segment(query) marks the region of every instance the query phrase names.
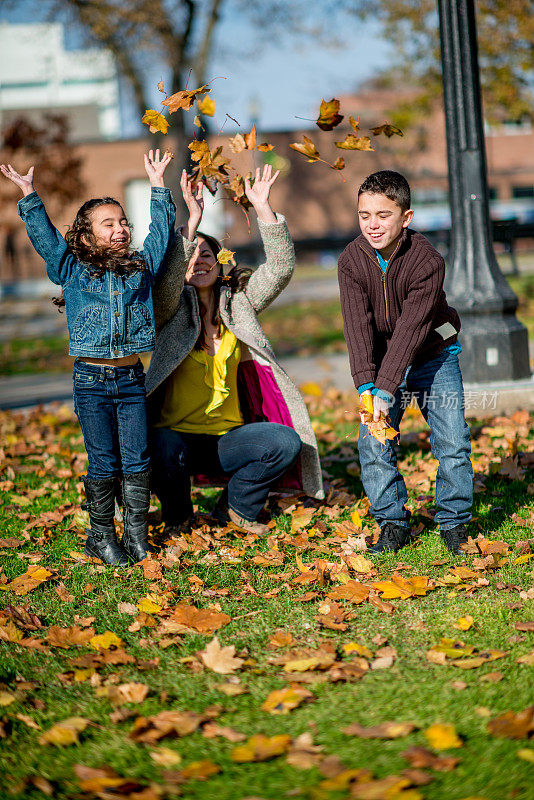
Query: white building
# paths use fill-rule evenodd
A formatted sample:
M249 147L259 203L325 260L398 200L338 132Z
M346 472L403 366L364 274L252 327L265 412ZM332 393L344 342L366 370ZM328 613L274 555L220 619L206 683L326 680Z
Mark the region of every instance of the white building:
M111 53L101 49L65 50L63 25L58 23L36 24L12 24L0 21L0 127L4 127L22 114L34 122L41 122L43 112L58 113L66 116L70 122L72 141L109 140L119 138L122 133L119 107L119 87L116 67Z

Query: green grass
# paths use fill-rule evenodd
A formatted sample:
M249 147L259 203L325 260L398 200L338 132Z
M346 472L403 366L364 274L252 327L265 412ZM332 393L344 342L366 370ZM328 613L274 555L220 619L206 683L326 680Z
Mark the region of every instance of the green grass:
M75 764L112 767L120 775L162 785L165 769L154 764L149 752L165 745L184 759L174 771L206 757L222 769L207 781L189 780L181 785L182 797L225 800L259 797L269 800L294 796L315 800L342 800L350 792L327 792L318 787L323 778L318 769L296 770L282 757L259 764L235 764L230 757L234 745L224 739L206 739L199 731L179 739L164 739L154 748L129 739L135 718L170 709L201 711L217 703L224 707L216 721L250 736L256 733L299 735L309 730L325 755L337 755L347 767L367 767L379 778L402 772L408 765L400 753L412 745L428 746L422 731L435 722L452 722L465 742L463 748L444 752L462 759L458 767L449 773L432 772L433 782L418 791L429 800L469 798L531 800L533 765L517 757L518 750L529 746L526 740L499 739L487 733L487 718L511 709L517 712L532 704L532 668L516 663L517 657L533 650L534 634L518 634L514 622L533 618L533 602L520 600L519 590L532 587L533 560L515 565L515 543L532 537L532 527L521 527L511 514L527 519L534 514L533 470L517 481L491 473L490 461L506 455L506 439L497 426L518 434L519 450L534 450L534 418L516 424L497 421L489 431L480 424L474 433L474 462L485 477L486 491L475 494L476 530L512 545L509 562L494 572L479 572L489 583L470 594L451 586L437 588L423 597L392 601L397 609L390 616L367 604L345 607L352 614L344 633L320 627L316 618L327 587L296 585L296 554L308 563L317 557L339 564L341 542L332 542L332 523L324 507L318 512L326 527L306 540L289 535L290 517L279 514L273 534L284 557L283 567L257 567L252 557L274 546L263 541L250 542L234 532L218 533L219 539L205 549L183 553L179 569L165 570L163 580L147 581L140 566L122 573L77 561L70 553L83 550L83 524L70 516L46 530L32 527L23 547L1 550L4 582L25 572L35 555L41 565L55 569L74 601L62 602L56 592L57 581L46 583L23 597L0 591L0 605L27 606L43 621L44 628L24 635L42 639L50 625L71 626L78 617L94 617L95 632L113 631L123 639L125 650L143 663L100 668L101 682L146 682L151 691L143 703L126 705L134 714L120 723L109 720L114 707L87 681L67 686L57 678L70 668L69 662L91 648L51 649L48 655L0 640L0 690L17 693L17 700L0 710L9 735L3 740L0 797L42 798L37 788L20 784L28 776L40 775L53 782L58 800L82 797L73 770ZM68 409L50 413L0 417L5 456L2 465L1 537L22 537L23 528L39 515L79 501L78 486L84 464L81 434ZM260 706L270 691L288 684L282 668L269 660L288 651L266 648L270 634L281 628L292 633L298 650L356 641L376 651L378 633L399 653L392 668L369 672L357 683L331 683L312 673L312 701L283 716L267 714ZM155 626L130 633L131 617L117 611L117 602L134 603L151 592L165 593L170 607L185 599L202 608L218 604L233 620L217 634L224 645L234 644L240 656L250 660L237 674L249 693L228 698L216 688L225 678L203 668L193 671L183 659L202 650L212 637L190 634L176 637L178 643L162 650ZM344 414L348 398L331 394L311 402L325 468L338 488L362 496L362 483L345 469L355 458L346 437L354 423ZM382 579L390 576L398 564L412 567L401 575L426 575L437 581L455 564L472 563L472 557L450 558L434 529L425 529L416 545L388 557L373 557ZM505 649L507 657L469 671L429 663L424 653L443 636L460 639L481 649ZM40 731L32 730L18 715L30 716L44 731L66 717L79 716L92 720L78 744L60 748L38 745ZM425 483L416 484L414 470L433 463L429 454L409 445L401 449L401 466L407 476L415 524L431 504ZM390 720L415 722L419 728L408 736L391 742L345 736L342 730L354 720L366 726ZM217 493L214 489L194 493L201 512L211 508ZM453 629L457 618L470 613L476 622L466 633ZM505 677L497 684L479 682L482 675L499 670ZM44 486L46 492L22 506L19 499ZM319 593L310 603L295 601L309 588ZM237 564L225 557L226 548L240 548ZM408 416L405 429L420 427L420 417ZM201 593L192 592L192 576L203 581ZM461 691L450 685L460 679L468 685ZM337 521L350 517L352 507L345 508ZM374 523L366 516L363 527L370 533ZM275 597L262 597L274 588L282 590ZM17 691L21 680L36 684ZM88 594L82 593L89 582L95 587ZM293 577L276 577L288 570Z

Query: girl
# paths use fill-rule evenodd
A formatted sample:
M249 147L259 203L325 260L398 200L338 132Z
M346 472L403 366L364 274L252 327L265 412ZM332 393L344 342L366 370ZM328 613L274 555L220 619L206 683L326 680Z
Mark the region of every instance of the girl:
M194 188L184 172L180 183L189 212L188 224L177 236L169 260L169 269L155 294L156 344L147 377L152 433L153 484L168 529L188 526L191 514L190 475L219 475L224 472L228 478L227 509L217 508L239 528L262 535L269 529L256 521L270 490L280 479L314 497L324 497L316 441L304 403L297 389L277 362L256 315L268 306L289 282L294 268L294 247L283 216L274 214L268 201L271 187L278 175L267 165L262 172L257 168L254 185L246 180L246 193L257 214L267 259L253 274L233 267L226 276L216 258L221 246L214 238L197 232L203 214L202 183Z
M79 210L72 226L64 238L50 222L42 202L33 187L34 166L23 177L10 165L0 165L1 172L21 189L24 196L19 202L19 211L33 246L46 263L47 274L51 281L62 286L70 340L69 355L76 356L73 373L75 410L81 426L88 455L88 472L84 480L90 523L84 552L109 564L124 566L143 559L150 550L147 540L147 518L150 494L150 464L147 439L145 376L138 353L152 350L155 342L152 286L163 275L166 253L174 231L175 207L169 190L164 187L163 174L173 155L155 150L144 156L145 167L151 186L151 224L141 252L130 252L131 230L122 206L111 197L89 200ZM124 509L124 535L120 546L116 539L114 524L114 502L121 489Z

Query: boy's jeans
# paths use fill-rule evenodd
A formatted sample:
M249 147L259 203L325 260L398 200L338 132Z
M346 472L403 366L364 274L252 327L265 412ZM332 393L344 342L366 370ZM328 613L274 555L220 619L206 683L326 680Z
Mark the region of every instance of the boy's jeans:
M464 414L464 400L462 379L457 355L444 351L438 357L416 367L410 367L396 394L389 413L392 426L397 430L410 397L409 393L414 393L422 413L430 428L430 442L432 453L439 463L436 479L436 502L438 509L435 520L442 532L471 520L473 471L470 456L470 435ZM358 445L363 486L370 502L370 510L380 526L389 521L405 526L409 525L410 513L405 506L408 497L405 483L398 470L395 448L390 440L384 447L368 433L367 427L362 424L359 431Z
M133 366L122 366L114 367L92 364L76 359L73 372L74 392L74 407L80 423L88 456L88 477L97 479L148 471L150 465L148 445L145 382L143 366L140 360Z
M231 477L228 484L228 505L239 515L250 521L256 520L266 500L271 487L295 461L300 452L302 445L300 438L293 428L276 423L261 422L242 425L220 436L203 434L181 433L167 427L153 428L152 435L153 488L162 505L162 517L168 525L178 525L186 520L192 513L190 474L220 475L224 473Z

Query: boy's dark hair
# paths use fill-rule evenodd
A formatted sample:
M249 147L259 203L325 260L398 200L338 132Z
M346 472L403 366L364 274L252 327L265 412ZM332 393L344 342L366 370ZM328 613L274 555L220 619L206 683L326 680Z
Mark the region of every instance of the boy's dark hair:
M218 334L222 335L222 324L219 314L219 305L221 286L229 286L232 292L238 292L244 290L252 272L250 268L235 266L226 274L223 273L223 267L221 264L220 273L213 287L215 299L214 310L213 315L211 320L212 324L218 326ZM197 230L197 237L204 239L210 248L216 258L222 246L216 238ZM207 349L207 345L206 330L203 315L201 313L201 329L197 341L195 345L195 349L200 350Z
M106 205L114 205L120 208L126 218L122 206L116 199L108 197L90 199L83 204L77 213L74 222L65 235L65 240L75 257L92 267L92 274L96 277L100 277L107 271L122 275L126 275L147 268L144 259L137 255L133 255L127 252L121 254L97 246L93 235L91 214L96 208ZM65 304L63 295L59 298L53 298L54 304L58 306L59 311ZM128 227L132 227L127 220Z
M359 188L358 193L358 199L362 193L377 194L383 194L389 199L398 204L403 212L411 208L411 197L409 184L404 176L397 172L389 170L382 170L369 175L363 182Z

